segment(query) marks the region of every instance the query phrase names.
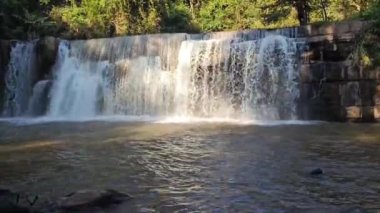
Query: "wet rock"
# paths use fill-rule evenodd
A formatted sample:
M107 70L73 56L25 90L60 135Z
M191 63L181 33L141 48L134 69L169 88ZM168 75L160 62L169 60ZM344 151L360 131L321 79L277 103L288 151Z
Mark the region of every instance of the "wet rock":
M352 106L350 107L346 107L346 117L350 120L355 120L355 119L357 120L361 118L362 116L362 107Z
M348 63L344 62L322 62L321 61L317 62L308 64L305 64L300 67L300 77L302 83L310 83L312 82L319 83L322 81L332 82L337 81L345 81L346 79L346 74L348 69L350 65Z
M361 106L362 104L360 87L359 82L347 82L347 83L340 85L341 101L341 105L344 106Z
M12 192L8 189L4 189L0 188L0 196L6 196L12 194Z
M0 113L2 110L4 93L5 89L5 76L10 55L11 47L11 42L6 40L0 40Z
M319 168L313 170L309 173L314 176L321 175L323 174L323 170Z
M375 111L374 107L368 106L364 107L362 107L362 116L360 121L363 122L374 122L375 120Z
M33 89L33 93L29 103L28 112L29 115L37 116L41 116L46 114L49 102L50 102L50 98L49 96L52 85L52 81L50 80L43 80L36 83Z
M321 83L323 84L319 84L317 88L319 90L315 92L315 93L320 100L325 104L328 106L339 106L341 101L341 96L339 88L340 88L340 84L338 83Z
M37 44L37 70L39 71L38 76L38 80L48 79L51 75L51 71L56 59L56 57L58 50L59 41L57 38L51 37L47 37L40 39Z
M98 191L96 190L84 190L68 194L68 195L62 198L58 202L58 209L69 211L87 211L93 209L105 209L132 199L132 197L126 194L113 190Z
M359 84L360 88L360 92L361 102L363 106L372 106L376 103L374 101L374 97L376 93L376 82L374 81L361 81Z
M378 105L374 107L374 119L380 119L380 105L379 107Z

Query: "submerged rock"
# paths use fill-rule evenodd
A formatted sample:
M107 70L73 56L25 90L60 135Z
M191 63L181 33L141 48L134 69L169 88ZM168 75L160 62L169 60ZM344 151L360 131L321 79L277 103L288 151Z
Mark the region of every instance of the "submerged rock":
M57 204L59 209L69 211L84 211L92 209L97 208L105 209L132 199L132 197L126 194L113 190L98 191L96 190L82 190L84 191L79 191L71 193L60 199Z
M20 194L16 193L13 192L7 189L0 189L0 212L5 213L26 213L31 212L28 208L21 205L20 202Z
M12 192L8 189L4 189L0 188L0 197L5 196L12 194Z
M323 170L319 168L313 170L309 173L314 176L318 175L322 175L323 174Z

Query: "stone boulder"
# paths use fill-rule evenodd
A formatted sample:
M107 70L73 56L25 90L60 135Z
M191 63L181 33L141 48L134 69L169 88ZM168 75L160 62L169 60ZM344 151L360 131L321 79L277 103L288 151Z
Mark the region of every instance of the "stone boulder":
M314 176L321 175L324 173L322 169L321 168L317 168L313 170L310 172L310 175Z
M21 194L22 193L16 193L11 191L7 189L0 189L0 212L9 213L28 213L33 211L33 207L32 207L36 202L38 198L38 196L37 199L32 199L32 201L28 200L26 196Z
M132 197L126 194L113 190L100 190L102 191L94 190L83 190L81 191L73 192L60 199L57 204L57 209L64 211L76 211L80 212L85 211L89 211L93 209L99 209L103 210L108 208L122 203L132 199Z

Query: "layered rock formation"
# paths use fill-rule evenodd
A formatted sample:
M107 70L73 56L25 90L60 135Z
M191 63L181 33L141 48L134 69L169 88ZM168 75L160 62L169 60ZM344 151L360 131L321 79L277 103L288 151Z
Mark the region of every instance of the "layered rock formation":
M380 78L380 69L376 68L372 69L364 69L360 64L357 58L356 53L358 47L358 43L366 29L370 27L370 23L358 22L349 22L319 26L309 26L304 28L308 43L308 49L303 56L303 62L300 69L301 79L301 93L299 109L300 116L304 119L312 119L338 121L371 121L380 118L378 100L380 88L378 86Z

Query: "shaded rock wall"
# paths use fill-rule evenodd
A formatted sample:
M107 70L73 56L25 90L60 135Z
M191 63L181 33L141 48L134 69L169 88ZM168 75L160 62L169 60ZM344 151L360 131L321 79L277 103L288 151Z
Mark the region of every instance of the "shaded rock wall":
M371 121L380 118L380 69L365 70L358 64L354 53L358 45L357 44L364 31L370 27L370 23L356 21L320 26L308 26L303 29L306 33L308 45L308 50L303 55L303 61L300 69L301 83L300 87L301 93L299 108L299 114L302 119L310 119L340 121Z
M50 79L51 77L52 69L55 62L58 50L59 43L59 39L52 37L47 37L40 39L37 43L36 52L37 50L37 55L36 59L37 61L38 79L41 80Z
M5 75L7 68L8 63L10 58L11 42L9 41L4 40L0 40L0 113L4 103L5 85Z

